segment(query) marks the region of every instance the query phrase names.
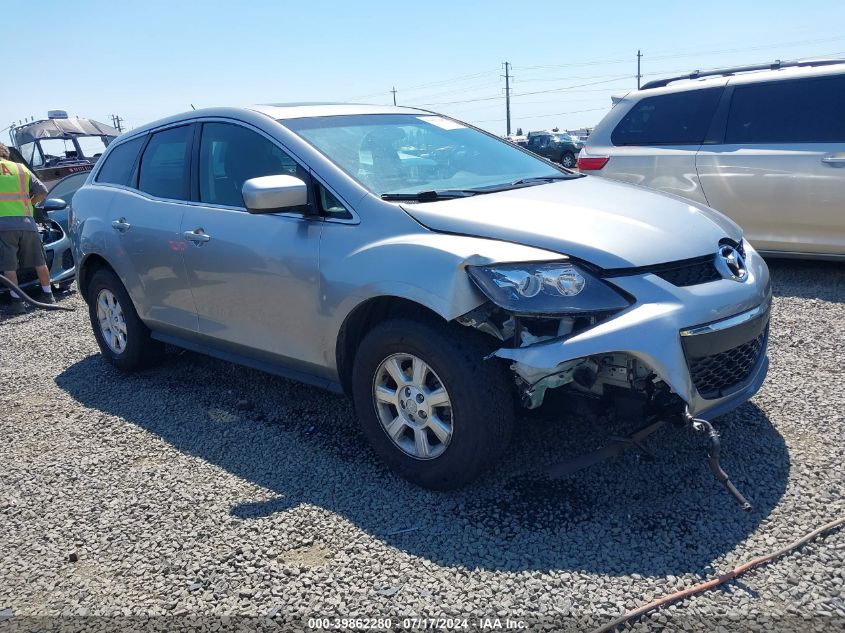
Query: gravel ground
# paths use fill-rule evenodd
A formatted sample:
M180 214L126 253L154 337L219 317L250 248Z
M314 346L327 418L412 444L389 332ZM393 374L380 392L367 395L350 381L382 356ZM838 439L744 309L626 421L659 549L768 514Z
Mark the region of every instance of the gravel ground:
M843 465L845 458L845 267L836 264L774 262L775 300L768 381L752 402L717 420L724 440L723 465L756 506L744 515L706 469L702 438L674 428L648 438L655 462L631 453L554 483L541 477L542 467L598 447L621 428L574 415L562 421L524 418L512 453L496 470L468 489L448 494L420 490L391 475L368 451L346 398L190 353L171 353L160 367L140 375L122 376L99 358L83 304L75 294L63 300L75 313L41 312L0 320L0 626L0 630L181 630L276 630L307 627L309 618L390 618L394 630L407 618L466 617L469 631L479 628L479 618L508 618L540 630L589 630L646 601L690 585L792 541L845 512ZM839 531L719 589L662 609L628 627L637 630L842 630L845 624L845 531Z

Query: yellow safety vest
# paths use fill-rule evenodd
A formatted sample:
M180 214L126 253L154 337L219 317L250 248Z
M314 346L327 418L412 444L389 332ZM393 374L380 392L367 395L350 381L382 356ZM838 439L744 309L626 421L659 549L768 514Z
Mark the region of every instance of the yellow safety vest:
M30 194L30 175L28 170L18 163L6 160L0 160L0 217L32 217L32 208Z

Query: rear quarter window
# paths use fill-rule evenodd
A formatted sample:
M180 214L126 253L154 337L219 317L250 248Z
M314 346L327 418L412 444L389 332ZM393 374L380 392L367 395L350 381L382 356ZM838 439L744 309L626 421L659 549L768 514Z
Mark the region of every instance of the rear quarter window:
M809 143L845 143L845 76L830 77L772 82L737 86L734 91L729 112L725 138L726 144Z
M96 177L96 182L101 183L129 186L133 170L139 153L144 141L145 137L141 136L122 143L114 148L105 159Z
M673 93L644 98L637 102L615 128L611 136L611 142L617 146L695 145L703 142L723 89L719 87Z

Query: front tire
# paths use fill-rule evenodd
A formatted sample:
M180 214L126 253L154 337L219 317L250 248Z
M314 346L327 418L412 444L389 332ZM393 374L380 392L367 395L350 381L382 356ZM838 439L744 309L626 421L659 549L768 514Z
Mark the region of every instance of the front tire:
M567 168L571 169L576 167L577 161L575 155L571 152L566 151L562 156L560 161L561 165Z
M141 321L125 288L117 276L108 269L99 269L93 276L88 286L87 302L89 309L89 316L95 337L103 357L120 370L128 372L140 370L153 364L159 359L163 350L163 344L151 338L149 329Z
M458 488L473 480L498 459L510 442L514 416L512 389L505 367L496 359L482 360L489 351L477 332L460 326L416 321L408 319L396 319L379 324L369 332L360 344L354 361L352 383L355 406L363 431L377 454L397 474L422 487L441 490Z

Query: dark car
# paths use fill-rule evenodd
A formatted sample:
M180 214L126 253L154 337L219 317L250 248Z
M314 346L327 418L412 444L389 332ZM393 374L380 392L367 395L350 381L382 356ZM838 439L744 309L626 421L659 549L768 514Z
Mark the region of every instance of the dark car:
M568 168L575 168L577 160L577 156L582 148L583 144L567 134L550 132L532 132L528 134L527 149L539 155L552 161L557 162Z

